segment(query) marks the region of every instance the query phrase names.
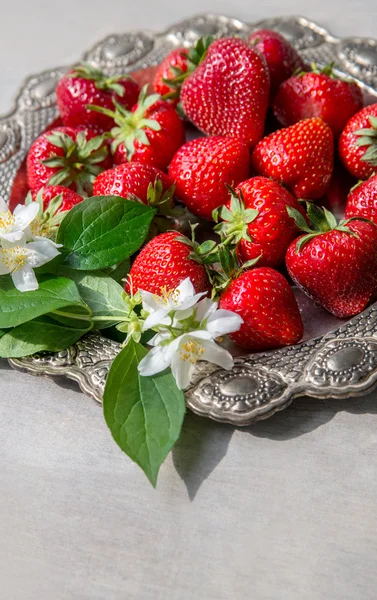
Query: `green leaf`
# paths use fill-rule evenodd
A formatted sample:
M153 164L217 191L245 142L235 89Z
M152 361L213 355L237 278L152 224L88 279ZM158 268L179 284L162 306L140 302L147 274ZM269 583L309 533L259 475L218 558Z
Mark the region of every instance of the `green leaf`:
M59 273L73 280L76 284L82 298L92 311L92 316L96 329L104 329L113 325L121 321L128 316L130 311L123 299L124 289L114 279L107 275L96 272L91 273L83 272L64 266L59 268Z
M64 248L69 251L65 261L71 267L81 270L96 270L112 266L123 261L138 250L146 238L156 209L115 196L99 196L86 199L72 208L62 222L57 235L57 243L63 244Z
M148 353L142 346L131 340L115 359L109 372L103 398L103 406L105 419L115 441L126 454L142 468L151 483L155 486L159 469L172 447L179 437L185 412L185 402L183 392L177 388L175 381L170 372L166 372L150 377L144 377L140 375L137 368L140 361Z
M19 292L14 286L10 278L6 277L0 277L0 328L7 328L17 326L49 312L69 306L78 305L84 305L79 293L76 284L70 280L62 277L48 276L39 277L39 287L37 290L28 292Z
M85 329L79 328L71 328L57 322L47 316L43 316L18 326L14 328L0 337L0 358L13 358L27 356L31 355L37 352L44 351L58 352L67 348L73 344L90 330L91 326L89 324Z

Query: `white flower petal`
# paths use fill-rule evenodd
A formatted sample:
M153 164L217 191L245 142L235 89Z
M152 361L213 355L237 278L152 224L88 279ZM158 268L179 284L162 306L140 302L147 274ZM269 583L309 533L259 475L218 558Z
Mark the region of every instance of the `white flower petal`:
M0 237L2 240L6 240L8 242L12 245L16 244L14 243L16 242L20 242L21 240L25 241L25 235L23 231L19 230L15 230L8 233L5 233L1 234L0 232Z
M139 373L143 376L150 376L163 371L170 366L173 352L171 347L173 343L166 346L157 346L153 348L148 353L139 363L138 368Z
M27 263L23 268L13 271L12 275L12 279L14 284L17 289L21 292L33 291L38 289L38 283L33 270Z
M145 331L154 327L157 325L171 325L171 319L168 315L169 310L163 309L158 309L151 312L144 322L143 329Z
M161 308L161 304L158 299L159 297L147 291L140 289L138 291L140 294L142 299L142 303L143 309L151 313L156 310L158 310Z
M49 241L46 239L42 241L30 242L25 246L28 253L28 261L31 266L35 268L43 265L51 260L60 254L56 247L52 244L48 243Z
M195 295L189 298L183 299L173 308L178 311L185 310L197 304L200 299L203 296L207 294L207 292L203 292Z
M33 202L28 205L17 205L13 212L13 216L15 217L15 228L23 230L31 224L38 214L40 208L38 202Z
M148 341L148 345L151 346L158 346L162 342L166 340L170 339L171 335L169 331L163 331L161 332L156 334L152 339Z
M7 212L9 209L4 199L0 196L0 213L3 212Z
M5 262L6 254L3 250L0 249L0 275L3 275L8 274L11 272L11 268L7 267Z
M195 294L195 290L193 285L190 279L190 277L188 277L182 281L177 288L179 292L181 298L184 299L190 297L191 297Z
M33 242L36 241L40 241L47 242L47 243L55 248L59 248L63 247L63 244L58 244L51 239L43 236L33 236Z
M186 336L200 339L211 340L212 338L211 334L208 331L204 330L196 330L198 331L193 331L188 334L185 334Z
M179 352L176 352L173 357L171 363L171 370L176 382L178 388L183 390L187 388L190 384L195 365L190 362L189 360L185 361L181 359Z
M213 340L202 340L201 345L205 350L205 351L202 357L202 360L216 364L227 370L232 369L234 362L232 355L226 350L217 345Z
M213 313L217 310L218 304L219 303L215 302L208 298L205 298L199 302L197 306L197 310L196 317L197 321L200 323L205 319L206 319Z
M219 309L210 316L207 323L206 329L211 333L213 338L214 338L239 330L243 322L243 320L241 316L234 312L222 309Z
M2 244L1 244L4 249L9 249L15 247L15 246L20 247L25 247L26 242L26 238L25 235L21 235L23 236L16 242L10 241L5 238L2 239Z

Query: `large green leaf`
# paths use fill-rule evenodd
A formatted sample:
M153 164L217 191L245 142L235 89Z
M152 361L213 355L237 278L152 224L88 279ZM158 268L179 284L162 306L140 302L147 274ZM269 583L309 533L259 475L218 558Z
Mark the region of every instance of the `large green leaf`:
M69 211L59 228L56 242L63 244L66 253L65 262L71 267L81 270L99 270L120 263L133 254L138 250L146 238L155 210L146 205L114 196L100 196L89 198L78 204Z
M143 469L151 483L155 486L159 469L164 460L179 436L185 412L185 403L183 391L179 390L170 371L150 377L144 377L140 375L137 368L140 361L148 353L142 346L131 340L115 359L112 365L108 376L103 398L103 404L105 420L115 440L122 450Z
M49 312L69 306L79 305L83 305L83 301L80 297L76 284L67 278L50 275L40 277L39 286L38 290L27 292L21 292L16 289L10 278L6 277L0 277L0 328L7 328L17 326Z
M40 351L46 351L57 352L65 349L74 343L79 339L90 329L90 324L86 329L68 327L46 316L43 316L26 323L24 323L10 330L0 337L0 358L12 358L28 356Z
M96 329L103 329L111 326L123 320L129 313L129 309L123 299L124 290L112 277L95 272L88 273L76 270L69 267L59 267L58 273L72 279L73 279L77 286L81 297L91 310Z

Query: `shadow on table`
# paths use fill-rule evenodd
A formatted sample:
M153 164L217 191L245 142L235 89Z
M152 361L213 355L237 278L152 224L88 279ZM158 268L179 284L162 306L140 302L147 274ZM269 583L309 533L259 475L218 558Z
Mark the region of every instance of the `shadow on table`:
M181 436L172 451L173 461L177 471L186 486L190 499L194 499L201 485L210 475L226 455L231 438L236 429L229 425L217 423L195 415L189 411L186 417ZM268 438L277 441L286 441L309 433L331 421L337 413L344 411L353 414L377 414L377 393L375 392L365 397L341 400L320 400L307 397L295 400L291 406L267 419L245 428L237 428L238 431L257 437Z
M0 359L0 370L11 370L12 368L9 364L7 360L3 359Z

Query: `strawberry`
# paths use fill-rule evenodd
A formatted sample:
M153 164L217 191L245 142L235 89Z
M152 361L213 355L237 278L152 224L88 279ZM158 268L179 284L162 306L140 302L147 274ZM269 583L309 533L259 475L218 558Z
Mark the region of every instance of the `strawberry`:
M345 215L347 219L354 217L360 217L368 219L377 225L377 174L353 188L348 196Z
M27 174L29 187L33 191L37 191L42 187L60 185L75 190L81 195L90 195L92 191L92 185L97 175L103 170L111 166L111 159L106 141L102 136L98 136L92 131L66 127L59 127L40 135L33 143L29 151L27 159Z
M180 94L182 107L189 120L204 133L214 136L237 137L253 146L262 138L268 103L269 89L269 74L264 58L244 41L236 38L226 38L212 42L207 50L204 44L202 57L198 57L198 66L183 81Z
M286 266L291 277L302 290L329 312L340 318L346 318L360 313L368 304L377 287L377 228L375 224L358 218L337 222L334 216L328 211L312 204L308 204L308 214L313 224L310 228L302 215L289 208L290 214L295 217L298 225L306 232L289 246L286 256Z
M186 73L188 69L188 61L187 57L189 52L188 49L183 48L179 48L171 51L165 58L159 66L154 77L152 86L154 92L169 99L172 104L175 105L179 102L179 91L176 85L172 85L172 81L181 75Z
M215 136L216 137L198 138L184 144L177 152L171 162L169 169L169 178L176 183L175 195L187 206L192 213L206 219L212 219L212 213L214 209L226 203L228 199L228 192L225 184L236 185L249 176L249 153L247 144L239 139Z
M98 68L89 63L81 63L60 79L56 89L56 98L61 117L65 126L74 127L84 126L89 127L95 126L105 131L115 125L113 119L104 114L96 113L87 109L86 105L95 104L110 109L114 109L114 100L129 110L137 101L140 89L136 82L128 75L107 76Z
M372 105L367 106L354 115L348 122L343 131L339 139L339 154L347 170L358 179L366 179L377 172L377 103Z
M237 344L248 350L258 351L281 347L299 342L303 335L303 325L296 299L293 292L284 276L277 271L268 267L263 267L248 270L234 280L221 295L219 305L221 309L230 310L239 314L243 319L243 323L237 332L228 335Z
M185 142L185 135L184 126L175 109L171 104L160 99L158 95L147 96L147 86L143 87L137 103L130 112L115 101L115 111L89 104L90 109L107 115L114 119L116 126L111 131L113 140L111 145L115 163L119 164L130 161L152 165L162 170L167 168L175 152Z
M208 291L210 286L206 270L195 258L191 258L192 249L190 241L179 233L173 232L167 232L159 235L154 238L144 247L136 258L131 268L125 288L128 293L136 293L139 288L160 295L162 290L168 291L175 289L185 278L190 277L196 293Z
M99 174L94 183L93 188L93 195L99 196L114 195L126 198L130 196L135 196L145 204L147 204L148 198L148 189L150 184L154 184L157 178L161 180L164 193L172 186L166 174L152 166L133 162L131 163L125 163L103 172Z
M281 83L287 79L298 69L304 69L305 65L303 61L295 49L281 34L276 31L267 29L261 29L254 32L249 36L248 41L251 44L264 56L268 67L270 78L270 99L273 100Z
M320 206L324 206L333 213L337 217L341 218L344 214L348 196L352 187L357 183L356 179L348 172L339 160L335 160L333 175L329 187L324 196L317 202Z
M303 119L315 117L321 117L331 128L335 137L339 136L348 121L363 105L363 98L361 89L357 83L349 80L343 80L335 76L333 72L334 63L330 63L320 71L314 63L311 72L301 72L285 81L280 87L274 102L274 113L279 122L285 127L292 125Z
M289 245L299 232L294 220L288 215L287 206L294 208L304 215L304 212L299 203L286 189L279 184L265 177L255 177L242 182L231 194L231 198L226 205L217 210L217 214L223 221L214 229L224 235L225 239L233 238L233 242L237 244L238 257L241 263L252 260L260 256L258 267L266 266L275 267L284 261L286 251Z
M58 186L48 186L40 189L39 192L33 192L32 195L33 201L36 201L37 195L41 193L44 211L48 211L50 204L59 196L61 200L56 210L56 213L69 211L74 206L83 201L83 198L75 192L65 187L56 185Z
M333 170L334 152L333 134L329 126L319 118L314 118L301 121L290 127L274 132L265 138L256 146L252 155L252 167L256 173L272 178L287 186L297 198L305 198L316 199L321 197L326 191L329 186Z

